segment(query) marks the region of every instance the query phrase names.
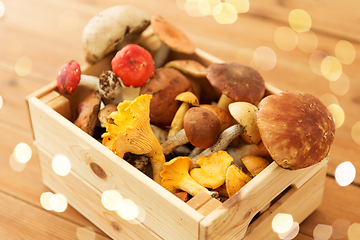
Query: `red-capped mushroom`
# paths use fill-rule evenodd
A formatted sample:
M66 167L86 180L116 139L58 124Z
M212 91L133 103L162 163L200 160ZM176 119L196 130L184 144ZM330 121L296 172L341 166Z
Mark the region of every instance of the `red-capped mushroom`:
M129 87L131 86L135 88L139 87L146 83L154 74L155 70L153 59L151 55L147 50L136 44L128 44L116 53L111 63L113 72L120 78L125 86Z
M72 60L62 65L58 73L57 78L57 86L59 90L61 93L70 94L70 95L74 93L80 81L81 77L81 70L80 66L76 61Z

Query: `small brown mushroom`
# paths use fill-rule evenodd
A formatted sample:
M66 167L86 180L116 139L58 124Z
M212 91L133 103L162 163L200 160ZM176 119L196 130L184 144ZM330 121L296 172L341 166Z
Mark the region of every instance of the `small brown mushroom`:
M79 103L77 109L78 118L74 121L74 124L84 131L90 135L94 134L95 127L98 120L98 113L100 109L101 99L100 95L98 91L94 91Z
M257 175L269 165L269 161L262 157L253 155L248 155L243 157L242 156L241 160L244 165L253 177L257 176Z
M207 148L213 145L217 140L219 136L220 132L220 123L216 115L210 111L199 107L191 107L186 113L184 117L184 128L174 135L166 140L162 145L162 148L165 155L169 154L178 147L185 144L189 142L196 147L203 148Z
M101 125L104 126L102 125L106 122L113 124L115 124L114 123L112 119L113 118L109 118L109 115L113 112L117 111L117 104L107 104L100 110L98 114L98 118L100 122Z
M264 95L265 91L265 83L261 75L254 69L248 66L245 66L238 63L212 63L207 69L207 77L212 86L216 89L222 93L222 94L218 102L218 107L228 112L228 107L229 103L236 101L254 103L260 101Z
M171 127L169 131L168 136L169 137L173 136L176 133L183 128L183 121L185 114L191 106L198 106L199 104L198 98L191 92L183 92L176 96L175 100L182 102L175 115L171 123Z
M140 94L149 94L153 96L150 105L150 117L151 123L162 128L165 128L171 125L171 123L181 103L175 99L178 94L188 91L193 92L191 84L186 77L177 70L172 68L162 68L157 70L152 78L142 86L140 88Z
M327 156L334 139L335 131L334 119L324 104L317 98L310 94L296 91L289 91L265 97L259 104L259 110L256 114L259 128L262 139L272 158L278 165L286 169L294 170L310 166L319 162Z
M113 71L109 70L102 72L99 77L99 91L101 98L105 105L110 104L110 103L117 104L123 101L122 92L121 80L119 79Z

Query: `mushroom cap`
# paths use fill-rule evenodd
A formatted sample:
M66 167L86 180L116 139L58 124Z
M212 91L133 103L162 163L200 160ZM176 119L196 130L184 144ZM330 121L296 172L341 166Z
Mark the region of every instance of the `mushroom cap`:
M122 101L122 88L120 80L113 71L109 70L102 72L99 77L99 91L101 98L105 105L112 103L117 104Z
M333 117L324 104L317 98L310 94L296 91L288 91L274 95L270 95L264 98L258 105L257 118L259 130L264 144L274 161L279 165L284 168L293 170L307 167L319 162L327 156L334 139L335 133L335 126Z
M257 123L257 119L256 112L258 109L256 106L250 103L246 102L232 102L234 103L230 103L228 107L231 115L244 129L244 133L241 135L241 139L247 143L252 144L258 144L261 140L261 138L259 130Z
M269 161L266 159L262 157L253 155L249 155L242 157L241 160L244 165L249 172L254 177L257 175L269 165Z
M206 74L207 77L212 86L219 91L227 96L234 101L242 101L246 102L253 103L260 101L264 95L265 91L265 83L261 75L254 69L248 66L242 65L238 63L214 63L207 67Z
M183 92L179 94L178 94L175 99L178 101L185 102L193 106L199 106L199 101L195 94L191 92Z
M227 168L226 174L226 178L225 183L228 195L230 197L232 196L237 192L247 183L252 179L242 171L238 166L233 164Z
M213 145L217 140L220 133L220 122L218 118L215 114L208 110L204 108L198 107L191 107L186 113L184 117L184 121L183 123L185 132L188 139L190 143L196 147L203 148L207 148Z
M222 132L223 131L229 127L235 124L237 124L236 123L233 117L227 112L216 106L208 104L202 104L198 107L204 108L210 111L216 115L220 121L221 127L220 131Z
M192 168L193 164L192 160L188 157L176 157L165 163L164 162L162 173L161 171L160 175L162 179L161 182L161 186L162 186L169 191L173 193L178 192L176 191L182 190L187 192L191 195L194 196L202 191L209 191L200 185L193 179L191 177L189 173Z
M184 53L189 54L193 54L195 51L195 46L193 42L185 35L183 31L182 31L174 25L169 22L160 16L158 15L153 15L155 16L151 16L150 21L152 26L154 30L157 34L159 38L162 42L173 50L175 51Z
M200 166L200 168L193 168L190 172L190 176L197 182L202 186L214 189L219 187L224 184L226 171L233 161L233 158L225 151L219 151L214 153L207 157L205 156L201 156L197 159L196 164Z
M91 18L83 30L82 41L83 48L86 61L93 63L98 61L104 57L107 54L115 50L117 45L121 43L125 38L129 38L137 36L149 26L150 22L150 16L145 12L131 5L117 5L104 10Z
M206 75L206 67L199 62L191 59L178 59L167 62L164 66L165 67L172 67L179 70L180 71L185 74L187 74L194 77L205 77Z
M140 94L149 94L153 96L150 105L150 119L151 123L162 128L166 128L166 127L171 125L172 120L176 113L181 103L175 99L178 94L188 91L192 92L193 90L191 84L186 77L177 70L172 68L162 68L157 70L156 69L154 76L150 80L140 87Z

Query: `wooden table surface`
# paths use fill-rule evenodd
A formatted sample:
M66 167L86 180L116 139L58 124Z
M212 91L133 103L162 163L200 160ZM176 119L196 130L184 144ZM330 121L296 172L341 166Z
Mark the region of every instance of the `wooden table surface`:
M166 0L27 0L1 0L0 5L0 94L2 105L0 109L0 162L0 239L109 239L105 234L70 206L63 212L46 211L40 203L40 194L50 191L42 183L27 111L24 97L55 79L59 68L64 63L73 59L84 64L81 42L82 29L90 18L101 10L117 4L131 4L153 14L161 15L185 31L198 47L227 62L234 61L253 66L261 73L266 81L283 90L298 90L310 93L321 99L327 106L332 104L337 122L336 138L332 147L323 202L321 206L300 225L300 231L296 239L306 240L313 239L314 230L332 228L332 235L317 239L360 239L347 237L347 229L358 229L360 221L360 175L356 175L354 182L348 186L340 187L334 176L336 167L343 162L350 161L356 169L360 169L359 123L360 119L360 21L359 13L360 2L351 0L338 1L334 0L306 0L300 1L258 0L250 1L250 10L246 13L238 14L237 20L231 24L219 24L212 15L200 17L191 16L181 7L184 1ZM293 9L301 9L307 12L312 21L311 34L298 36L298 45L291 50L284 49L276 40L281 27L289 31L288 16ZM340 60L339 41L352 46L351 51L342 51L355 58L349 62L341 61L342 75L337 81L330 81L318 73L321 59L327 56ZM21 142L28 144L33 150L33 154L22 170L14 168L12 155L15 148ZM261 62L269 63L273 54L277 55L275 67L265 69ZM86 229L91 229L94 237L85 237L81 233ZM258 54L260 61L251 60L255 49ZM279 38L290 44L291 35ZM270 50L270 54L261 54L260 49Z

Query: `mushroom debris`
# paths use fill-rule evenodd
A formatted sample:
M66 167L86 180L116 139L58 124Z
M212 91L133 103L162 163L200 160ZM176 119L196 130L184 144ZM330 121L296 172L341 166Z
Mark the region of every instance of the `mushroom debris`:
M193 196L202 191L219 191L219 194L230 197L249 181L260 173L273 160L282 168L294 170L310 166L324 159L328 154L334 138L335 130L334 119L320 100L309 94L295 91L290 91L272 95L266 92L264 79L255 69L236 63L215 63L208 65L195 59L196 48L184 33L160 16L150 16L141 10L129 5L119 5L105 10L92 18L85 27L83 33L83 42L84 54L88 66L93 66L95 70L90 72L103 72L98 77L82 74L78 63L72 60L61 67L57 78L58 90L68 97L77 110L77 118L73 123L92 136L97 127L101 126L102 143L116 154L125 159L129 156L130 161L145 173L146 161L144 156L149 157L153 172L151 178L173 193L184 191ZM121 95L127 95L130 88L139 89L132 99L124 100ZM104 57L111 52L114 56L111 63L104 63Z
M117 111L110 114L109 117L113 120L114 124L106 122L104 124L106 128L106 132L102 136L104 145L120 157L123 157L125 153L130 152L136 154L147 154L150 158L151 165L153 170L153 177L154 181L160 184L161 180L160 173L166 160L159 142L151 129L149 116L150 112L149 110L151 95L141 95L133 101L124 101L117 106Z

